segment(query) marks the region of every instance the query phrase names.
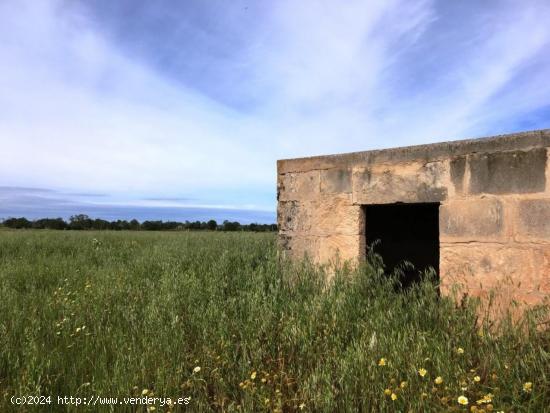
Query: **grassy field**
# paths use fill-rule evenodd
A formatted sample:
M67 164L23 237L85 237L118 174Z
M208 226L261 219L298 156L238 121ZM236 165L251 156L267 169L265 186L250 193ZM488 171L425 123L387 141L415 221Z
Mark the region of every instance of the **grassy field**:
M439 297L432 283L426 282L406 292L398 292L391 277L383 275L375 262L354 271L340 269L331 285L325 284L322 270L302 262L293 266L277 259L274 234L151 232L0 231L0 412L23 411L147 411L206 411L411 412L471 411L550 412L550 332L537 332L531 319L490 332L476 325L473 306L456 309L450 300ZM56 396L90 397L137 397L143 395L168 398L190 397L188 405L112 406L58 405ZM52 397L50 405L18 407L10 402L12 396L37 396Z

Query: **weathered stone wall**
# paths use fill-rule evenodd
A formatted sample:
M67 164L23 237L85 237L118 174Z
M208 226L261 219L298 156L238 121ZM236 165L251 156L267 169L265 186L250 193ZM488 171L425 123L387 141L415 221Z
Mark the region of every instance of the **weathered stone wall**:
M440 274L442 291L447 294L455 284L461 286L463 292L482 297L497 286L501 295L500 304L507 305L511 299L533 304L550 295L550 129L496 137L393 149L278 161L278 216L280 249L289 256L300 258L307 255L317 263L328 263L336 257L358 261L363 258L366 251L364 205L393 203L440 202Z

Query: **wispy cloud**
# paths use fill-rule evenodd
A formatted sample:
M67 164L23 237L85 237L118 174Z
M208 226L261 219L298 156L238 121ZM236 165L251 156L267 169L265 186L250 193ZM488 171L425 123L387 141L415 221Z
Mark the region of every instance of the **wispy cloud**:
M259 168L262 160L240 135L244 131L250 137L254 124L241 125L232 110L160 77L145 66L132 62L105 41L80 15L53 7L35 10L33 1L26 10L22 10L25 3L3 5L2 16L20 17L25 14L25 27L18 28L21 18L6 19L3 37L18 30L27 32L15 42L9 43L2 51L6 59L16 64L2 67L0 75L4 81L0 102L3 109L0 132L5 153L24 155L9 157L3 161L0 170L3 182L17 185L28 182L47 187L106 191L128 197L135 193L153 193L184 190L189 191L212 190L217 186L240 186L244 178L252 187L263 185L270 180L271 170ZM258 171L249 175L249 166ZM35 38L42 38L41 42L35 43Z
M451 2L430 0L350 1L345 4L325 1L235 2L120 2L8 1L0 2L0 144L4 155L0 164L0 186L51 188L71 202L140 205L144 203L228 206L262 210L275 208L275 160L281 158L397 146L514 131L528 125L535 128L550 127L550 82L546 81L550 65L550 4L544 0L479 2L475 1Z
M193 204L184 199L172 200L127 200L123 202L110 199L101 199L103 194L68 194L49 189L37 188L9 187L1 186L0 191L0 221L5 218L22 216L32 219L48 217L60 217L67 219L76 214L86 214L94 218L99 218L111 220L121 219L156 220L166 220L189 221L215 219L222 223L225 219L245 223L255 222L262 223L271 223L275 220L272 212L242 205L233 205Z
M74 197L94 198L99 198L108 197L108 194L98 193L70 193L70 192L66 194L66 195Z
M182 197L151 197L149 198L145 198L142 200L149 201L167 201L182 202L182 201L186 202L191 200L193 199Z
M50 194L56 192L50 189L40 188L21 187L11 186L0 186L0 196L8 196L11 194L19 194L23 193L28 194Z

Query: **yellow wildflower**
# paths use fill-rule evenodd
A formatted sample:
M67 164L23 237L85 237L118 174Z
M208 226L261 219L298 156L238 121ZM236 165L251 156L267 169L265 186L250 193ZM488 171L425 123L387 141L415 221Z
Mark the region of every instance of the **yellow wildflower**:
M402 389L406 388L408 383L406 382L408 381L402 381L400 384L400 388Z
M201 367L200 366L196 366L193 370L193 373L199 373L201 371Z
M255 380L257 374L256 371L254 371L250 374L252 375L250 376L252 380Z
M423 377L427 374L427 370L423 368L420 368L418 371L419 375L422 377Z
M477 375L473 378L474 382L480 382L481 379L479 375L478 377Z
M394 393L392 393L391 396L390 396L393 401L394 401L399 397Z
M434 380L435 384L437 384L438 385L443 383L443 378L440 376L439 376Z
M464 349L460 347L458 348L456 349L458 350L456 350L458 354L464 354Z
M147 395L149 391L149 390L145 388L145 389L142 390L142 395Z
M386 360L385 358L381 358L378 363L378 366L385 366L386 364Z
M467 398L465 396L461 395L462 396L459 396L457 400L459 404L463 405L467 405L469 402Z
M306 404L305 403L301 403L299 406L300 410L303 410L306 406Z
M523 391L527 393L531 393L533 385L532 386L532 382L527 382L523 384Z
M428 396L429 395L425 392L422 392L421 395L422 398L427 398Z
M392 393L392 391L388 388L387 387L384 391L384 393L386 396L390 396Z
M487 393L489 394L484 395L482 399L476 401L478 402L475 403L480 404L489 403L492 401L493 395L491 393Z

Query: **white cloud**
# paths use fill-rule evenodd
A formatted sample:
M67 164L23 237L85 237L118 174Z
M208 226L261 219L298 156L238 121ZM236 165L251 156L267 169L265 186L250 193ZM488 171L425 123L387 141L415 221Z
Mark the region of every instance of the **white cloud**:
M144 61L131 56L102 32L101 24L79 7L68 7L64 1L14 1L0 2L0 144L4 154L0 169L0 185L43 187L66 191L110 192L122 203L146 197L175 195L193 198L196 204L222 204L274 208L275 159L413 144L501 131L498 123L550 104L550 83L545 80L550 66L550 5L542 0L517 3L503 0L500 7L484 11L474 23L466 24L481 6L472 2L460 24L444 10L450 3L426 0L354 1L342 3L325 1L277 2L266 10L255 27L236 27L251 38L245 52L235 54L227 70L227 79L240 79L230 90L253 96L257 106L248 110L235 109L206 97L196 89L163 74ZM186 49L182 49L177 59L186 59ZM205 49L205 60L216 64Z
M32 182L36 186L108 191L124 193L139 192L165 193L170 191L195 192L203 188L213 190L218 186L240 186L242 180L253 186L269 184L273 174L268 168L261 168L261 155L249 139L256 131L256 125L231 110L158 76L146 67L130 61L109 44L80 16L72 16L60 11L55 5L23 14L23 8L29 4L4 5L3 38L15 33L23 36L1 48L2 59L11 63L3 66L0 100L3 118L0 127L0 137L4 153L11 154L0 165L2 183L18 185ZM250 175L249 168L258 171ZM58 20L66 23L58 26Z

